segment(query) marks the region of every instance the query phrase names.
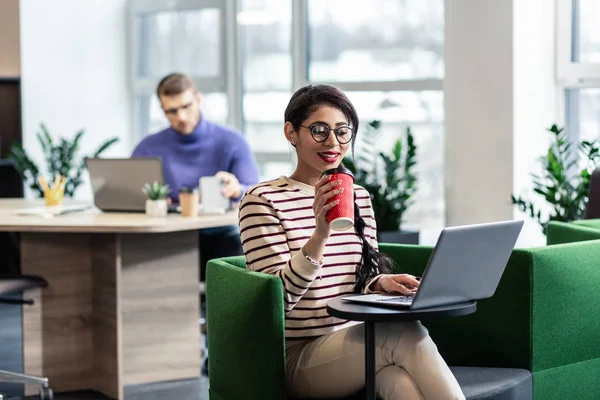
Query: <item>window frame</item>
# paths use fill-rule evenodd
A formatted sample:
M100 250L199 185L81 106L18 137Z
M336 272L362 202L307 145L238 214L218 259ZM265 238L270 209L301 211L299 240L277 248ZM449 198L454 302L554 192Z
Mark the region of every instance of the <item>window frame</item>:
M308 0L293 0L292 19L292 32L293 78L294 90L315 82L310 81L308 77L309 50L308 45L309 24L308 13ZM400 80L388 81L338 81L334 82L320 81L317 83L324 84L331 84L345 91L415 91L438 90L443 91L443 78L433 78L429 79Z
M577 23L576 18L577 18L576 11L579 1L577 0L557 0L557 5L556 12L557 22L556 48L557 54L556 61L557 82L562 86L570 88L600 86L600 63L584 63L572 61L572 53L573 45L576 40L573 33Z
M577 14L580 0L556 0L556 83L558 94L558 123L565 126L573 143L578 143L580 135L579 128L580 124L579 117L580 103L578 94L569 90L576 89L596 88L600 87L600 63L585 63L572 61L574 49L577 45L577 38L575 33L577 29Z

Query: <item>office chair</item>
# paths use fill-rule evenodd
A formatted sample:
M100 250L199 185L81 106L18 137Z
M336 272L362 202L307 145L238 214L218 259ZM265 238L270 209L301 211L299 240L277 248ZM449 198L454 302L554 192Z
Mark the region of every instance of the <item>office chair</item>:
M0 304L23 305L32 305L34 300L18 299L4 296L19 294L31 289L47 287L48 285L47 281L37 276L28 276L22 275L20 276L0 276ZM0 382L5 382L29 384L37 384L41 385L39 396L41 400L53 400L53 392L49 386L48 378L13 372L12 371L0 370ZM0 393L0 400L4 398Z
M600 218L600 167L592 173L590 180L590 185L588 195L588 202L586 208L584 219L595 219Z

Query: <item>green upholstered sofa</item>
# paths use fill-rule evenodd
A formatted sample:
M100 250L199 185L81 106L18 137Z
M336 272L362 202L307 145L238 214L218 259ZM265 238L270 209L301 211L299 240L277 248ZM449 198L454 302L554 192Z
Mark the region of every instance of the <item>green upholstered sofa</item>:
M579 220L573 221L573 224L580 226L587 227L595 229L600 230L600 219L581 219L583 220Z
M600 390L600 241L586 236L585 241L514 250L495 295L478 303L478 311L472 315L426 323L432 337L449 365L527 369L533 375L533 398L537 400L599 399ZM281 284L278 278L246 270L243 256L210 260L207 271L207 303L210 394L211 400L285 400L284 319ZM433 248L425 246L381 244L381 250L395 259L404 273L421 274ZM566 226L550 224L548 241L554 243L564 242Z
M596 219L592 219L588 220L579 220L568 223L553 221L549 222L547 229L547 244L549 245L582 241L600 239L600 220Z

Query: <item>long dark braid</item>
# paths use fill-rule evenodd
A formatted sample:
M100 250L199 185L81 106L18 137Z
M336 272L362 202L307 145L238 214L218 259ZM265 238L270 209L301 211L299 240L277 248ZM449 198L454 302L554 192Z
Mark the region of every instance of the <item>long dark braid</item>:
M384 273L389 273L393 270L394 264L393 260L386 255L377 251L369 242L365 236L364 229L366 225L365 221L360 215L360 210L356 201L356 191L354 194L354 225L357 233L362 242L362 262L356 271L356 283L354 289L356 293L360 293L364 290L366 286L376 275Z

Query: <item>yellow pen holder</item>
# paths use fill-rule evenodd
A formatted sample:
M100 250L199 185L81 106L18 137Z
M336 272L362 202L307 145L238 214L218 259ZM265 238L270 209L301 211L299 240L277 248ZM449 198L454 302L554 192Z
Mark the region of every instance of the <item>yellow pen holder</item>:
M45 204L47 206L55 206L62 205L64 197L64 190L56 189L52 190L44 190L44 194Z

